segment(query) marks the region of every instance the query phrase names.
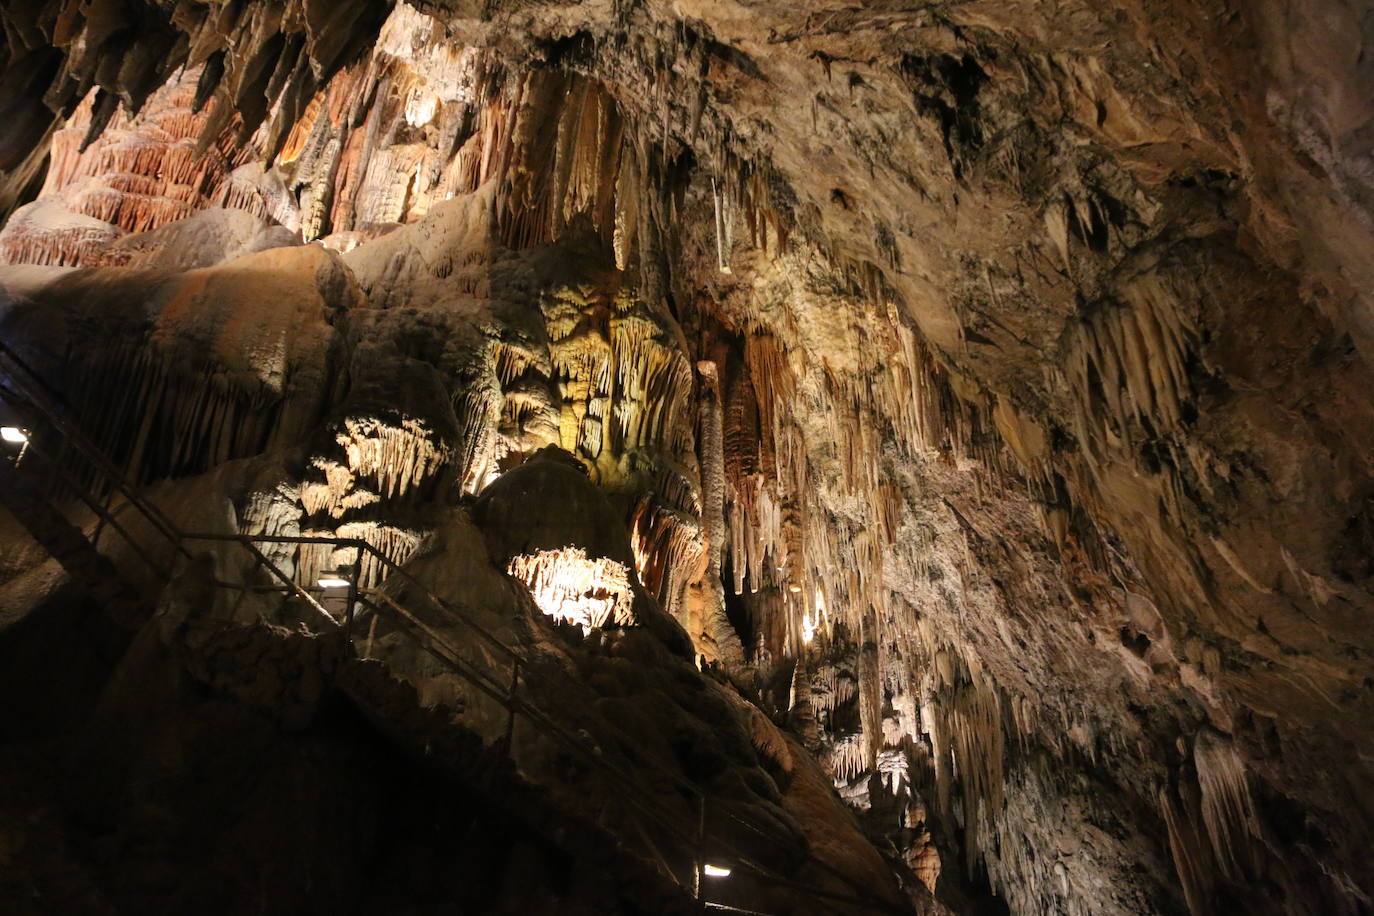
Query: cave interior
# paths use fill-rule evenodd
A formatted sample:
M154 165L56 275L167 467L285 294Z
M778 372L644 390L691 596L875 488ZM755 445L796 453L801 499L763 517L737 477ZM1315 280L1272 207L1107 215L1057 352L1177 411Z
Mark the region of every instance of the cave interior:
M94 0L5 0L0 23L0 910L12 914L692 914L1373 914L1374 899L1374 8L1365 0Z

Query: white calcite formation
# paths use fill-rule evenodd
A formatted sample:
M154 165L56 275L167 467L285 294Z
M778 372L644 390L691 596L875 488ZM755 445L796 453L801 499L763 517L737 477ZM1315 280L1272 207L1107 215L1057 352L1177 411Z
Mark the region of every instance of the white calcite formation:
M569 548L546 550L513 558L506 568L510 575L525 584L539 610L560 622L579 626L586 632L595 629L632 625L635 621L628 569L622 564L606 558L590 559L583 548Z

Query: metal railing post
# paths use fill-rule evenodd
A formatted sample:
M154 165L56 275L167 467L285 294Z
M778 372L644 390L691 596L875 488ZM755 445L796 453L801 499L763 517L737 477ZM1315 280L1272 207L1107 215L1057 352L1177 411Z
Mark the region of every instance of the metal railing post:
M345 633L345 638L350 644L353 640L353 625L361 572L363 548L361 544L356 544L355 549L355 558L349 582L346 601L344 629Z
M90 542L98 548L99 543L107 518L110 514L110 508L113 502L116 490L113 482L107 479L103 481L108 487L103 500L101 509L98 514L97 522ZM108 478L108 473L97 470L97 475L104 474ZM97 480L101 479L98 475Z

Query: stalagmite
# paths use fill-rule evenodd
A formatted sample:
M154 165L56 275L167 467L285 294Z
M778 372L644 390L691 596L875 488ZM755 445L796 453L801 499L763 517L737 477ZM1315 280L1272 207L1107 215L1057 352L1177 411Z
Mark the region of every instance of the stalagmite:
M703 605L698 610L701 630L710 635L724 660L736 664L742 661L742 649L725 614L721 572L725 549L724 482L724 437L720 379L717 365L710 361L701 361L697 366L703 394L701 446L703 455L702 487L706 497L703 512L703 526L707 549L708 563L701 587Z

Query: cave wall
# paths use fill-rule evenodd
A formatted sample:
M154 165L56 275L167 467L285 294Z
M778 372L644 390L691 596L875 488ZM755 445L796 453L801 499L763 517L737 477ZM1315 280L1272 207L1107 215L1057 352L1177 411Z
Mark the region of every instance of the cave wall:
M1369 907L1370 497L1371 92L1368 13L1352 3L1181 3L745 4L358 4L344 12L312 3L15 5L5 10L4 98L19 126L0 153L12 215L0 235L0 256L12 264L83 269L7 272L4 334L50 367L93 416L123 402L150 427L141 440L116 421L105 439L141 479L190 474L276 448L290 456L243 530L360 535L403 562L437 529L439 501L474 493L548 444L575 453L630 527L638 578L693 639L696 653L805 741L870 827L936 892L998 894L1017 912L1361 912ZM89 375L94 340L114 337L105 375ZM300 555L303 582L337 558Z

